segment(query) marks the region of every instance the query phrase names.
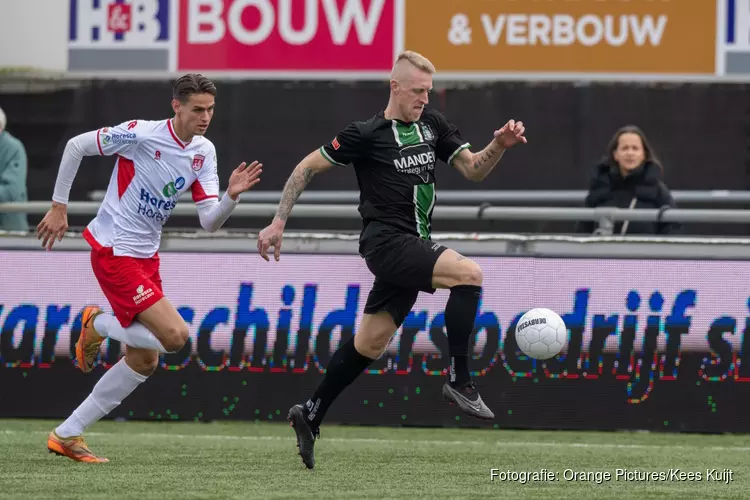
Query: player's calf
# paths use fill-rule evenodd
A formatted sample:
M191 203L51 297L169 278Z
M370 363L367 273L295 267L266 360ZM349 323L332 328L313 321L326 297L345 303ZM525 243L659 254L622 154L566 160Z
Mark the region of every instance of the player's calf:
M464 257L449 248L441 254L433 269L433 287L438 288L449 288L451 292L445 310L445 320L449 349L449 380L442 391L446 399L456 404L464 411L479 418L494 418L493 414L484 404L473 384L469 368L469 340L474 330L474 324L482 291L483 275L480 267L473 261Z
M353 383L366 368L382 355L390 339L395 333L397 329L395 322L389 313L382 311L375 314L365 314L359 330L355 336L342 344L333 355L327 367L325 376L310 399L294 411L299 411L301 416L296 417L297 421L303 420L311 432L315 433L320 426L326 413L335 400L346 387ZM305 428L295 424L295 429L300 440L300 429ZM302 444L301 452L309 448ZM313 444L309 444L311 451ZM303 460L307 460L303 455Z
M475 262L462 256L449 248L441 254L434 267L433 274L433 285L437 288L449 288L451 292L445 310L445 319L450 355L450 382L455 388L470 383L471 379L468 365L469 351L469 340L473 331L475 319L482 290L483 273Z

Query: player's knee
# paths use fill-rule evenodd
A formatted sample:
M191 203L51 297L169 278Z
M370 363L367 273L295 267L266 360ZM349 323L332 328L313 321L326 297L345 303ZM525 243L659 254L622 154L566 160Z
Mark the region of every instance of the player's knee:
M383 335L383 336L372 338L368 344L369 357L373 359L378 359L382 356L386 349L392 337L389 335Z
M189 332L186 324L183 322L182 324L172 325L168 328L164 335L165 339L163 343L164 348L169 352L178 352L183 348L187 341L189 336Z
M126 357L126 361L129 367L138 374L145 376L149 376L154 373L158 365L159 357L158 352L150 352L140 351L137 353L128 353Z
M372 359L379 359L385 351L393 335L392 332L362 331L355 336L355 347L359 353Z
M476 262L469 260L464 260L462 264L458 280L459 281L458 285L467 285L482 286L483 282L483 273L480 267Z

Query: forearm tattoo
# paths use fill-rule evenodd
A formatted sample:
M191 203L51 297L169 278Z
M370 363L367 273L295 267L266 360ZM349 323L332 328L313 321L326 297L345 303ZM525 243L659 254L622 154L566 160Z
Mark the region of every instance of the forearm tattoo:
M479 155L475 161L474 166L474 170L478 170L481 168L494 157L498 154L498 153L490 148L487 148L484 152Z
M311 168L307 167L301 170L295 169L287 181L285 185L277 212L277 218L281 220L286 221L294 205L302 192L309 183L315 172Z

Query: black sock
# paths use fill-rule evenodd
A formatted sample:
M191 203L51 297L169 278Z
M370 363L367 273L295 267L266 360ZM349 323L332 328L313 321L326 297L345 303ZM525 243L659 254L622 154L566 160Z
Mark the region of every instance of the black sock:
M375 360L362 355L355 348L353 336L339 348L333 355L327 367L325 377L316 390L312 398L305 403L303 412L310 426L314 429L319 427L329 407L342 391L349 385Z
M450 364L450 385L458 386L471 381L468 364L469 348L469 340L474 328L475 320L482 288L474 285L460 285L452 287L445 311L445 321L449 346Z

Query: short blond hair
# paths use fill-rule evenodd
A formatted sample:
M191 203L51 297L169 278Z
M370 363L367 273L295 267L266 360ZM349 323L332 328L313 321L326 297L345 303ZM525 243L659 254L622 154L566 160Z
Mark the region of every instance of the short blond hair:
M432 74L436 72L435 66L424 56L416 52L407 50L398 55L393 67L392 75L397 74L397 67L404 66L400 61L405 61L414 67L422 71Z

